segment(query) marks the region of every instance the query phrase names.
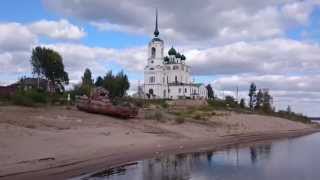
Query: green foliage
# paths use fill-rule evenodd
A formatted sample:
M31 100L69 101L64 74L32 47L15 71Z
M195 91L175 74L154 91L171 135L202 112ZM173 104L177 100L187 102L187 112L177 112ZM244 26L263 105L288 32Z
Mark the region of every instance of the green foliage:
M169 107L169 103L168 105L167 100L163 99L147 99L149 100L145 100L145 106L148 107L151 105L159 106L163 108L167 108Z
M112 71L109 71L106 75L103 80L103 87L109 91L109 98L114 99L112 98L118 97L122 97L126 95L126 91L128 90L130 86L127 75L124 74L123 71L119 72L116 76L112 74Z
M43 47L38 46L32 50L31 60L31 64L33 68L33 73L39 75L37 76L43 75L55 85L56 84L62 85L62 83L68 84L69 80L69 78L67 72L65 72L64 67L63 61L61 55L57 52L51 49Z
M17 105L28 106L35 106L38 104L45 104L49 101L47 93L39 91L33 90L29 90L31 91L18 91L12 98L13 103Z
M261 89L260 88L257 94L256 99L255 109L259 110L261 108L263 101L263 93Z
M82 78L81 91L82 93L88 96L90 96L92 91L93 86L93 82L92 75L91 71L87 68L87 70L86 68L84 74Z
M256 85L253 83L252 82L249 89L249 93L248 95L250 99L249 100L249 106L252 111L255 105L256 97Z
M161 122L165 122L163 113L159 110L155 110L157 111L149 111L145 112L145 119L154 120Z
M243 98L240 100L240 108L246 108L245 101Z
M82 84L86 84L92 86L93 84L92 74L90 70L91 69L86 68L84 74L82 78Z
M236 106L237 102L236 102L234 97L232 96L226 96L225 99L225 101L229 106L234 107Z
M271 102L273 98L272 97L269 93L268 91L264 91L263 93L263 97L262 110L264 112L269 113L274 111L272 107L271 108L271 103L273 102Z
M212 107L212 108L219 109L225 109L229 106L227 105L228 103L226 101L217 99L215 100L208 100L208 105Z
M206 87L208 94L208 98L212 100L214 99L214 92L210 84L209 83Z
M178 116L175 118L175 121L177 124L181 124L185 122L185 118L182 116Z
M103 78L100 76L98 76L95 82L95 86L98 87L102 87L103 85Z
M305 123L311 123L311 120L307 117L302 114L295 113L291 111L291 108L290 111L286 110L287 111L283 111L281 110L273 114L279 117L294 121ZM290 107L289 105L288 107Z

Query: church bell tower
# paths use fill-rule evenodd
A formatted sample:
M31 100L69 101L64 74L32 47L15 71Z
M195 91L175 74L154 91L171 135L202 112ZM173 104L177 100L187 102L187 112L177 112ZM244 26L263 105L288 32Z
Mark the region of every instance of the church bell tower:
M156 10L156 17L155 26L154 35L153 39L149 42L148 51L148 65L151 66L155 66L162 65L163 63L163 58L164 44L163 40L162 40L158 37L160 33L159 34L158 23L158 10Z

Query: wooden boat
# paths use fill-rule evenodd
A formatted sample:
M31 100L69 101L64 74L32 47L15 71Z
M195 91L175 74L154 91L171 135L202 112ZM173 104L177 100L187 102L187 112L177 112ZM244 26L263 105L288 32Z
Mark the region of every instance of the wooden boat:
M132 118L136 117L138 113L138 109L135 107L129 104L127 106L121 105L116 105L112 104L112 103L107 96L107 91L102 89L97 89L93 95L92 97L82 96L78 97L76 101L76 106L79 110L84 111L91 113L103 114L121 118Z

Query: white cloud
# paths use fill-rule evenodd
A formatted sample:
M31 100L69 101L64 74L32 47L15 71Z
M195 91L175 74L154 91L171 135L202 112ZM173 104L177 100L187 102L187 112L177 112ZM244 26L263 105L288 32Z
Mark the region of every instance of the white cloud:
M174 2L167 0L156 0L152 1L146 0L138 0L132 1L120 0L116 2L112 1L97 0L87 1L72 0L68 1L58 0L55 1L45 0L44 3L48 8L54 11L67 16L72 16L92 22L101 30L117 31L135 33L137 29L145 34L151 35L154 27L154 13L155 7L159 8L160 19L160 33L165 40L168 39L185 44L199 42L207 44L221 44L239 41L240 40L258 40L282 36L287 29L293 25L305 24L308 20L311 13L318 2L311 0L302 1L292 0L263 0L265 1L249 0L242 1L234 0L204 0L199 3L193 0L184 0L182 6L180 1ZM286 22L290 19L291 23Z
M293 40L276 38L278 39L273 39L255 42L241 42L199 50L194 49L190 49L184 52L187 56L187 60L192 65L194 74L199 75L235 74L249 73L266 74L276 74L299 73L315 73L319 72L320 64L319 58L320 54L320 48L318 44L311 44Z
M286 19L289 20L293 21L293 23L306 24L308 23L309 19L310 16L313 10L315 5L317 5L317 2L312 0L307 0L303 1L300 1L288 4L282 7L282 11Z
M18 23L2 23L4 24L0 24L0 52L11 51L19 51L30 50L31 46L37 42L37 38L33 33L29 31L29 29L22 25Z
M58 21L56 21L40 20L29 25L30 30L35 33L41 35L45 35L49 37L54 39L71 40L76 40L80 39L86 35L84 29L79 27L72 24L67 20L66 19L62 19Z

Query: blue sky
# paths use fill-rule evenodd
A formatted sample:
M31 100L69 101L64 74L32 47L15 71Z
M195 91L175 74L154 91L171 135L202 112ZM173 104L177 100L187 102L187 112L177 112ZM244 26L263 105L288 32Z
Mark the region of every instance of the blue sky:
M197 82L211 83L219 96L222 91L227 94L234 95L234 88L239 86L241 97L247 98L247 88L251 82L256 82L259 88L269 88L277 100L275 106L282 109L291 104L296 111L311 115L320 115L317 106L320 101L319 62L320 50L319 46L320 34L320 9L318 0L294 1L290 0L242 1L227 0L222 2L217 0L197 2L186 0L183 4L157 0L152 2L145 0L135 0L131 1L95 0L90 1L82 0L30 0L26 1L10 0L5 0L0 7L0 84L8 84L23 76L31 76L31 70L29 59L32 48L38 45L47 46L59 51L62 55L72 83L78 83L85 68L90 68L95 76L105 74L108 70L117 71L124 70L130 77L132 92L136 89L138 81L143 82L143 69L147 56L146 49L153 32L155 6L159 9L160 36L165 42L166 49L173 45L187 56L187 63L191 65L194 78Z

